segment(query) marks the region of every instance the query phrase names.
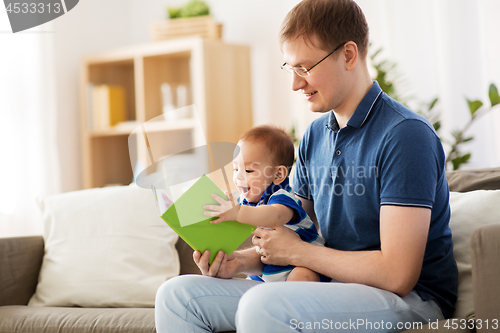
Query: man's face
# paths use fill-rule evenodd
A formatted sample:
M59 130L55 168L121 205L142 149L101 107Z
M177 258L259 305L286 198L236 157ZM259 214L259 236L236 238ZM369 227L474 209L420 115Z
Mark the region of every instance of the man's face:
M292 72L292 90L297 91L301 91L308 102L309 109L313 112L327 112L340 106L344 98L347 89L344 63L343 48L340 48L310 71L309 76L302 77ZM282 48L285 62L293 67L297 67L301 66L307 69L314 65L333 50L326 51L318 47L320 44L316 37L312 36L306 43L303 36L297 37L299 38L284 42Z

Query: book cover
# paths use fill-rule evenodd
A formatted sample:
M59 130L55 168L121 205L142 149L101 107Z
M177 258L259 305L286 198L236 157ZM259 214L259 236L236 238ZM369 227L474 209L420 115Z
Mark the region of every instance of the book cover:
M110 85L108 87L108 113L109 115L108 126L114 126L126 120L126 105L125 90L122 86Z
M202 253L206 250L210 250L210 265L220 249L229 255L249 237L257 227L240 223L236 221L228 221L217 224L210 224L210 221L216 218L204 215L205 209L202 209L204 205L219 204L210 195L214 193L227 200L227 198L221 190L204 174L201 178L173 203L167 194L162 190L152 187L159 213L162 219L189 245L194 249ZM165 207L169 207L164 212Z
M101 85L92 86L92 90L90 99L91 101L92 125L93 129L98 130L105 130L118 124L126 120L126 101L125 90L122 86L101 84Z

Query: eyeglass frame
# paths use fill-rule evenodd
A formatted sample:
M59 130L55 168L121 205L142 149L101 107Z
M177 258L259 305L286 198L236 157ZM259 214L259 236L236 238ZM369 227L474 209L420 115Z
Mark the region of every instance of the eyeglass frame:
M301 77L306 77L310 75L309 73L312 69L318 65L343 46L349 42L343 42L338 46L331 52L315 64L308 69L304 68L303 66L297 67L293 67L289 65L288 64L288 68L286 62L281 65L281 69L285 70L287 73L292 74L292 70L296 74ZM303 69L305 74L306 75L302 75L297 72L297 69Z

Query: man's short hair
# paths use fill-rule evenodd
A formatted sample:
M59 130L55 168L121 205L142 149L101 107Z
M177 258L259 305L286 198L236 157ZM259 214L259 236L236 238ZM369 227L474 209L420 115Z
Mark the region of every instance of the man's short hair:
M263 145L267 149L267 153L270 155L275 166L284 165L287 169L289 175L294 162L294 153L295 151L293 142L288 134L284 130L273 125L262 125L253 128L244 133L240 138L240 141L251 143L255 143Z
M280 34L280 44L293 39L303 36L306 41L311 41L311 36L316 36L322 45L316 45L328 52L333 51L340 43L352 41L357 44L359 54L361 58L365 58L368 51L369 35L369 31L365 16L359 6L352 0L303 0L294 7L286 16L282 24Z

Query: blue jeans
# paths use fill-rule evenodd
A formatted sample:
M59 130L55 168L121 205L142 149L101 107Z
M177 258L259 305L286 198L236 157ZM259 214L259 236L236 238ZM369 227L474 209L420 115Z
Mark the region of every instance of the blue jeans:
M417 324L444 318L436 301L422 301L415 291L402 298L391 292L359 284L302 282L274 282L266 283L242 279L233 279L227 280L197 275L185 275L170 279L161 286L157 293L155 312L157 333L181 333L222 332L237 329L238 333L277 332L397 332L412 328L417 328Z

